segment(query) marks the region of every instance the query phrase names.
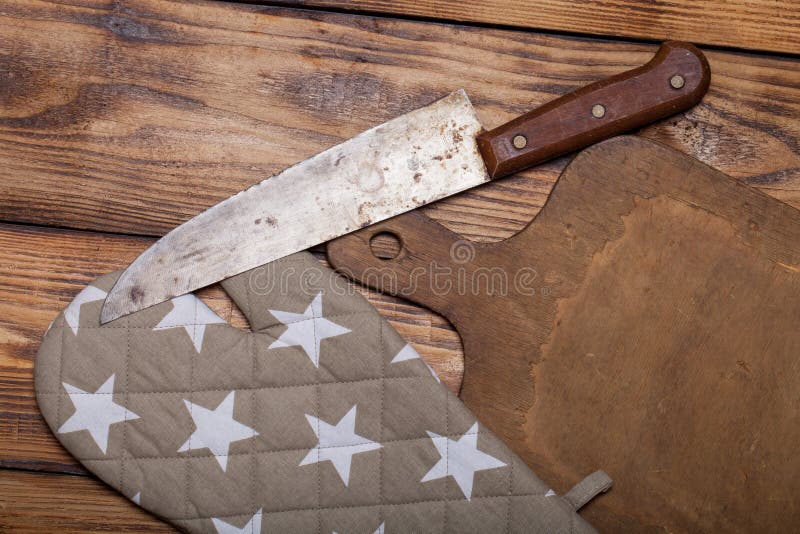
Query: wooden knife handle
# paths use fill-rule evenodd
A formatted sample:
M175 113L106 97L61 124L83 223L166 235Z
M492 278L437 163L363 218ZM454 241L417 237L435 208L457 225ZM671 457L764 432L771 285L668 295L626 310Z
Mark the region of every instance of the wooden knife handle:
M492 179L500 178L553 158L690 108L701 100L710 83L710 69L704 54L692 44L666 41L648 63L640 67L586 86L559 98L492 130L478 135L477 142Z

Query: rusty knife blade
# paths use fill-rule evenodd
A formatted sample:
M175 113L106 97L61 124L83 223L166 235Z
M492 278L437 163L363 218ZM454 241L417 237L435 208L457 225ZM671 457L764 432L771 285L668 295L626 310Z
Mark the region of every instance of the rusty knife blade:
M475 140L482 127L465 92L459 90L429 105L400 116L316 155L221 202L174 229L137 257L122 274L105 300L101 314L101 323L105 323L310 247L489 181L489 176Z

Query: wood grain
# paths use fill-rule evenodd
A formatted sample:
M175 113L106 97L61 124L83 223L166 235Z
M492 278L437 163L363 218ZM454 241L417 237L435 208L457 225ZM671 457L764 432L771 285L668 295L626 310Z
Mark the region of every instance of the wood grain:
M0 220L159 236L194 214L241 189L369 127L431 101L458 87L466 87L487 129L580 86L647 62L658 47L653 46L318 12L206 2L139 0L123 3L98 0L94 2L3 0L0 18L0 192ZM640 134L661 141L800 207L800 71L797 60L711 51L712 84L707 98L691 111L645 129ZM539 209L568 158L562 159L439 203L425 212L460 234L479 240L499 240L522 228Z
M461 335L465 351L465 371L460 397L471 410L559 493L600 467L616 482L609 494L596 499L581 514L602 532L795 532L800 526L800 506L795 497L800 491L800 461L792 444L800 440L798 353L800 349L800 212L662 145L626 135L592 147L575 158L559 180L548 203L533 222L513 238L497 243L470 243L418 212L410 212L335 240L327 246L331 263L360 282L392 293L384 281L393 280L406 297L449 318ZM394 233L403 245L394 260L376 258L369 247L375 232Z
M383 13L446 20L506 25L532 29L540 29L618 37L628 37L655 40L677 39L727 47L797 54L800 49L800 6L793 0L777 0L766 2L754 2L746 0L677 0L654 2L647 0L588 1L560 0L457 0L282 0L289 5L335 8L350 11Z
M0 224L0 467L8 467L85 474L83 468L58 444L41 417L35 399L33 385L33 365L42 336L51 321L89 281L102 274L122 268L151 243L152 239ZM427 311L396 298L364 290L368 299L405 339L412 343L451 389L458 391L463 371L459 338L447 321ZM243 316L217 285L199 294L221 316L237 327L247 327Z
M138 507L95 478L64 475L50 475L5 469L0 471L0 532L18 533L43 532L75 533L98 532L176 532L173 528Z

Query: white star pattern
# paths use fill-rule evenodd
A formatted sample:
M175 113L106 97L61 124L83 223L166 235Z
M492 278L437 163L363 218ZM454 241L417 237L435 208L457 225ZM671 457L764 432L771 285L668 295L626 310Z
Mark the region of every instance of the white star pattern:
M113 401L115 373L113 374L93 393L84 391L67 383L62 383L75 407L76 411L58 428L58 433L67 433L82 430L87 430L105 455L107 451L110 425L139 418L139 416Z
M431 432L427 432L441 457L438 461L420 481L424 482L448 476L452 476L467 499L471 499L475 472L483 470L498 468L507 464L477 449L478 424L477 422L457 441Z
M184 452L196 449L208 448L214 455L223 471L226 471L229 447L231 442L252 438L258 435L255 430L234 420L233 415L235 391L231 391L216 409L210 410L204 407L186 400L184 402L194 422L196 429L186 442L177 451Z
M130 500L138 505L142 504L141 503L141 492L137 492Z
M171 299L174 308L154 327L155 331L183 327L192 341L197 353L201 352L202 345L206 326L210 324L222 324L226 322L212 311L209 307L193 294L187 294Z
M262 516L263 509L259 509L248 522L241 529L217 518L212 518L212 521L216 529L219 534L257 534L261 532Z
M390 362L391 364L416 359L421 360L425 365L433 377L439 382L442 382L438 376L430 366L418 353L410 344L406 344L395 356Z
M545 494L545 497L550 497L555 496L557 495L554 490L550 489L549 488Z
M319 367L321 341L327 338L334 337L350 332L350 330L332 322L322 316L322 293L320 291L302 314L270 309L269 312L279 321L288 327L286 331L270 345L269 349L294 346L301 346L316 367Z
M64 312L64 316L65 320L75 334L77 335L79 326L80 310L83 304L96 301L103 300L107 296L106 292L96 287L89 285L84 288L73 300L67 307Z
M311 449L299 465L301 466L330 460L345 486L348 486L351 465L353 455L381 448L381 444L355 434L355 425L357 408L355 404L348 412L335 426L327 423L313 416L306 414L306 419L319 439L316 447Z

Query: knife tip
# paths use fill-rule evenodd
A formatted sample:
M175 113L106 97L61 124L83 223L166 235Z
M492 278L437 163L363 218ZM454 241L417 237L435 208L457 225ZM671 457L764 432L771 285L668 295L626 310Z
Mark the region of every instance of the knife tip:
M102 326L116 319L126 314L118 312L117 307L111 302L112 298L112 293L109 293L104 302L101 309L99 321Z
M120 277L109 292L103 303L100 314L100 324L103 325L141 309L146 295L145 290L138 284L134 284L129 288L120 283L122 279Z

